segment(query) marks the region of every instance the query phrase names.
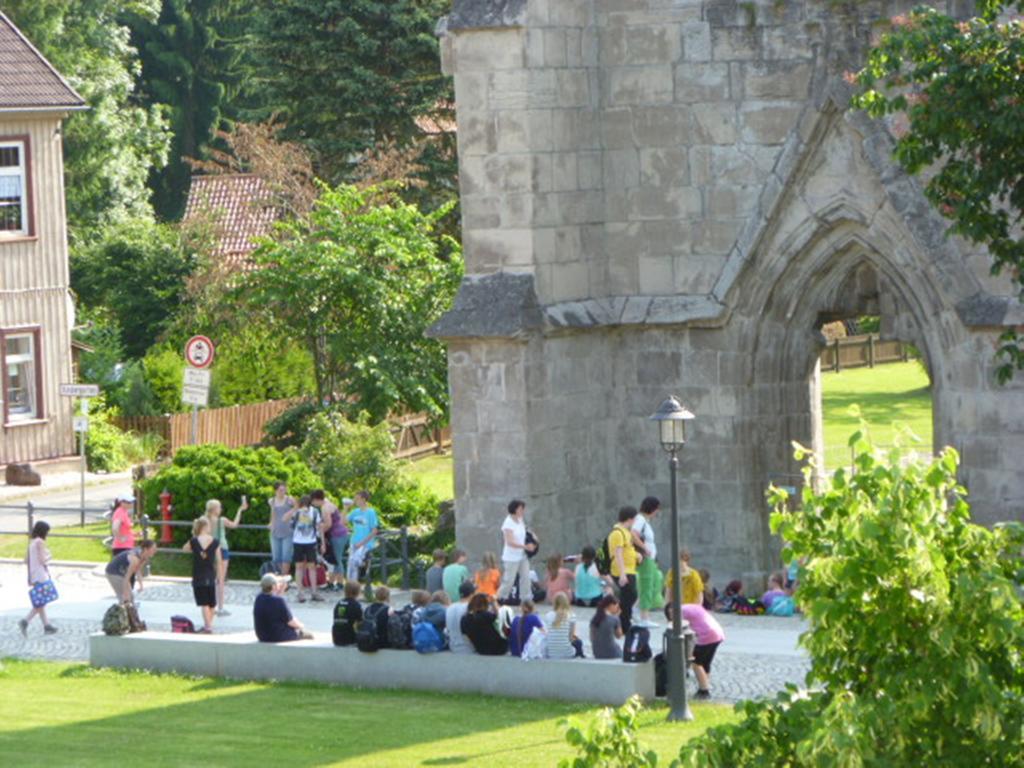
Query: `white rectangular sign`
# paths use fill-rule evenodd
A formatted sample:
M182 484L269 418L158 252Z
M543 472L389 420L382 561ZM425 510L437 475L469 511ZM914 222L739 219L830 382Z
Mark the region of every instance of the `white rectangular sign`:
M77 397L84 398L97 397L100 393L99 386L94 384L60 384L60 395L68 397Z
M89 426L89 418L86 416L75 416L73 419L73 428L75 432L83 433L88 432Z
M209 389L206 387L197 387L186 385L182 389L181 399L183 403L193 405L205 407L208 403Z
M207 369L202 369L186 367L184 371L184 384L186 387L205 388L209 388L211 377L211 371Z

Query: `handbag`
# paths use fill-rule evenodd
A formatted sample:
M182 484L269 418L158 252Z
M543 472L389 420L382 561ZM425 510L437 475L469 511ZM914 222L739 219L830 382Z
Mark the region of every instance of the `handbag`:
M30 600L33 608L40 608L58 599L58 593L51 579L44 581L35 583L29 591Z

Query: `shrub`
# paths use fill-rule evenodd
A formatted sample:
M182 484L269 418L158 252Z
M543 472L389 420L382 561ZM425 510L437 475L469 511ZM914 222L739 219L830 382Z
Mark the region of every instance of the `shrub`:
M291 447L300 447L305 440L308 430L308 425L311 418L323 409L315 400L306 400L287 409L264 425L264 434L263 445L281 450Z
M182 352L165 346L166 347L151 349L142 360L145 379L161 413L175 413L187 410L181 401L181 393L185 364Z
M274 482L281 480L287 481L292 495L305 493L323 485L320 477L309 469L296 450L280 451L270 448L247 448L231 449L218 445L186 446L179 450L171 464L143 483L144 509L151 519L158 518L159 494L165 489L171 493L174 519L192 520L201 515L209 498L217 498L223 502L225 514L233 516L243 494L249 497L251 509L243 515L241 522L247 524L268 524L270 513L266 500L272 495ZM266 551L268 547L266 530L234 530L230 535L231 547L240 551ZM179 545L188 539L187 528L175 527L175 540Z
M571 719L564 721L567 742L579 752L578 757L561 759L558 768L655 768L658 762L656 753L643 748L636 738L636 718L643 704L638 696L634 696L618 709L604 709L595 717L584 724Z
M133 432L123 431L109 421L110 412L105 409L103 397L92 400L89 429L86 441L86 458L88 469L93 472L116 472L124 470L135 464L155 460L164 441L157 435L138 435Z
M327 490L338 495L350 495L363 488L376 495L378 491L392 485L398 477L399 469L393 457L394 443L388 423L383 422L370 426L367 414L362 414L352 422L338 411L322 411L309 418L306 436L300 451L310 466L322 476Z
M680 759L684 766L848 766L877 765L1022 766L1021 736L1024 723L1024 610L1021 595L1024 527L1010 523L991 530L971 523L965 490L956 481L958 454L950 447L928 465L907 460L899 446L886 456L872 446L861 431L849 440L856 453L854 473L839 469L820 493L811 489L811 466L806 468L801 510L785 511L785 492L773 490L772 530L785 540L784 561L803 561L797 596L811 627L800 639L810 656L809 691L788 690L774 700L742 704L744 719L736 725L715 728L681 748ZM798 459L810 453L797 446Z

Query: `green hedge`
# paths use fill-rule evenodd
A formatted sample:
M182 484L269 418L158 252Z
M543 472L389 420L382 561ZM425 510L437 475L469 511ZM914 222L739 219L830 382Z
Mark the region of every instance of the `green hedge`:
M250 509L244 513L240 522L244 524L269 524L270 511L266 500L273 494L273 484L279 480L286 480L291 495L299 495L323 486L320 477L309 469L295 450L280 451L270 448L247 448L231 449L218 445L183 447L175 456L172 464L143 482L144 510L151 520L159 521L159 496L165 488L172 494L173 518L179 520L193 520L204 513L207 499L214 498L221 500L226 516L233 517L243 494L249 497ZM269 546L266 530L235 530L228 533L231 549L239 551L267 551ZM174 527L175 543L180 546L189 538L188 528Z

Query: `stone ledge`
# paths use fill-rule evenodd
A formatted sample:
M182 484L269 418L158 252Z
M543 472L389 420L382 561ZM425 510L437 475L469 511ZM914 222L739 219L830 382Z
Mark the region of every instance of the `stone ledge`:
M89 636L89 661L92 666L156 671L244 680L294 680L363 687L475 693L529 699L556 699L620 705L636 693L648 701L654 698L653 665L593 660L548 660L527 662L511 657L492 657L444 652L424 656L414 651L382 650L369 655L351 647L334 647L326 635L318 635L316 640L277 644L259 643L251 632L228 635L191 635L162 632L149 632L114 637L98 633Z
M428 337L444 339L461 338L523 338L531 331L541 328L542 319L532 275L502 272L486 275L464 277L454 301L453 307L425 332Z
M727 309L722 303L707 295L642 296L635 296L585 300L559 303L547 306L543 310L546 328L550 330L635 325L680 325L697 321L712 321L721 318Z
M1011 327L1024 324L1024 305L1018 300L1011 297L992 295L981 292L959 302L956 306L957 313L964 325L971 327Z

